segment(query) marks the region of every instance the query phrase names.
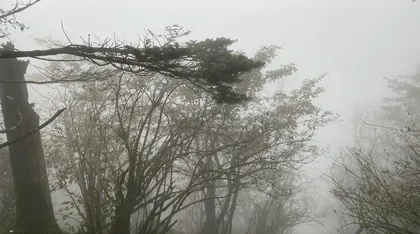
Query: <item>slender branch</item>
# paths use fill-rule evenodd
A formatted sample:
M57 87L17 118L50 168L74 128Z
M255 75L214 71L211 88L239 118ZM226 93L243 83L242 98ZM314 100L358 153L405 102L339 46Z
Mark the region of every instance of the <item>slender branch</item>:
M4 19L13 15L21 12L27 9L37 3L41 1L39 0L35 0L34 2L30 2L26 4L26 5L22 7L18 7L19 4L17 2L14 8L5 13L1 15L0 14L0 19Z
M23 140L39 131L50 124L53 121L60 115L61 115L63 111L67 109L68 108L63 108L59 110L52 116L52 117L38 127L29 132L28 132L14 140L5 142L6 143L0 144L0 149L11 145Z
M19 51L13 50L4 50L0 51L0 58L9 58L32 57L40 57L66 54L75 56L101 60L109 60L113 62L121 62L125 63L129 65L137 65L143 62L155 62L151 58L144 55L142 56L138 53L142 53L142 49L133 47L116 45L113 47L107 47L104 45L98 47L82 45L75 45L77 44L67 46L42 50ZM167 60L179 59L183 57L183 55L187 55L188 48L177 48L178 56L171 58L167 58ZM162 58L156 61L165 61L165 58Z

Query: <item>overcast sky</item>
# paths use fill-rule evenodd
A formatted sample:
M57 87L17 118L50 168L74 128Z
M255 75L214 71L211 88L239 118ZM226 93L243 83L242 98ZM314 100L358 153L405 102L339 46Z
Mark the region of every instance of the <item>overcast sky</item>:
M327 91L322 97L320 102L324 108L328 108L342 115L344 122L323 130L318 138L320 142L331 145L334 153L336 149L351 143L351 132L348 120L356 105L376 103L385 95L386 91L382 77L387 76L391 77L413 73L420 62L420 3L413 3L409 0L238 0L77 0L42 0L39 4L19 15L19 19L31 27L27 32L13 34L17 48L21 50L38 48L33 38L50 38L64 41L65 38L60 25L62 20L67 33L75 42L79 42L79 37L92 33L102 38L115 36L128 41L135 41L145 28L158 32L164 30L165 26L179 24L192 31L191 39L199 39L223 37L238 39L235 49L244 51L252 55L260 46L275 44L283 47L278 64L294 62L300 71L293 79L310 78L318 76L325 72L329 73L323 84ZM298 233L315 233L313 229L305 227ZM15 3L11 0L1 0L0 7L7 3ZM322 170L327 164L316 164ZM321 227L318 233L327 233Z

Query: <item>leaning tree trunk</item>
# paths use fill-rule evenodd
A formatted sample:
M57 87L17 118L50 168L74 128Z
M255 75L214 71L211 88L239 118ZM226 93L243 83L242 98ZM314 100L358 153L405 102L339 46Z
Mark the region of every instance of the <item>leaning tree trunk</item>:
M9 146L9 152L11 160L11 165L16 201L16 215L15 232L21 233L40 234L55 234L60 232L55 220L45 164L40 132L36 132L23 140ZM11 130L7 132L7 140L12 141L36 129L39 125L39 117L28 102L28 96L26 84L22 83L24 78L29 61L22 61L15 59L0 59L0 98L5 128ZM13 44L8 43L3 50L10 50L14 48ZM4 81L13 81L13 83L9 82Z

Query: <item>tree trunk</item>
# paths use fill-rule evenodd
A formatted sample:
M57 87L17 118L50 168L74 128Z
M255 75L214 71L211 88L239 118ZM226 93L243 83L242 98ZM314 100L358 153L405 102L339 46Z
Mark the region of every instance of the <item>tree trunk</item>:
M210 174L210 172L206 172L205 179L208 180L206 187L207 196L205 198L204 203L206 218L204 225L203 224L202 234L218 234L219 232L219 226L216 217L216 193L215 180L209 178L213 177ZM212 155L207 155L206 158L206 169L210 171L214 169Z
M49 187L40 133L38 132L23 140L9 146L9 150L16 201L16 228L14 231L19 233L48 234L55 234L60 232L55 220ZM0 97L5 129L12 129L16 126L19 126L12 131L7 132L7 140L10 141L14 140L39 126L39 117L28 102L28 96L26 84L22 83L0 83ZM0 80L9 80L23 82L26 71L29 61L20 61L16 59L0 59ZM5 46L8 50L13 49L12 43Z
M115 214L115 225L113 234L130 234L131 214L131 208L130 210L129 205L126 201L125 203L120 204L116 207Z
M233 220L237 204L238 194L239 193L238 190L237 185L235 185L235 191L234 191L231 203L227 221L227 229L225 230L225 234L232 234Z
M131 224L131 216L133 209L134 194L137 189L135 183L135 173L136 155L129 150L129 169L127 181L127 193L125 197L124 196L121 188L122 186L123 180L120 181L120 186L116 194L118 203L117 203L115 211L115 221L114 234L130 234Z
M7 227L5 226L10 226L9 222L11 217L12 218L14 214L15 204L15 200L12 175L10 167L10 158L8 153L6 149L0 149L0 184L1 188L0 201L0 226Z
M204 202L206 217L206 219L202 229L202 234L217 234L218 232L218 224L216 221L216 205L215 203L216 201L213 195L213 187L215 186L209 185L207 189L208 193L212 194L208 196ZM213 181L209 182L213 184Z

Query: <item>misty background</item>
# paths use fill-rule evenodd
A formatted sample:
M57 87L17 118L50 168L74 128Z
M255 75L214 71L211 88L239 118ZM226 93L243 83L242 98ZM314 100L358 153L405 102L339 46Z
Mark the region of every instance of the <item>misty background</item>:
M74 43L80 42L80 36L86 38L88 34L96 34L99 38L114 37L134 42L144 29L160 32L168 25L177 24L193 31L187 39L201 40L207 38L225 37L239 40L233 47L252 56L261 46L274 44L282 47L279 58L273 64L295 63L298 71L294 78L297 82L307 78L316 77L327 71L328 75L321 84L327 90L316 103L341 115L341 120L321 129L315 140L320 144L331 148L329 155L320 158L307 168L308 175L317 178L316 191L320 201L320 209L328 208L332 209L336 203L329 193L329 189L326 183L321 177L321 173L329 173L332 159L339 154L339 150L353 143L354 109L360 106L380 105L381 99L389 95L383 76L393 78L399 75L414 74L420 61L420 5L404 0L275 0L165 0L144 1L112 0L43 0L40 4L20 14L19 19L31 27L21 35L14 33L12 39L18 49L27 50L40 47L34 39L41 38L51 38L65 43L66 39L60 23ZM336 220L326 219L323 226L316 224L305 224L292 229L298 233L335 233ZM53 91L46 86L29 84L29 90L34 97L35 102L42 102L41 96ZM0 6L10 4L14 1L2 0ZM37 71L30 67L29 74ZM287 85L294 85L290 78Z

